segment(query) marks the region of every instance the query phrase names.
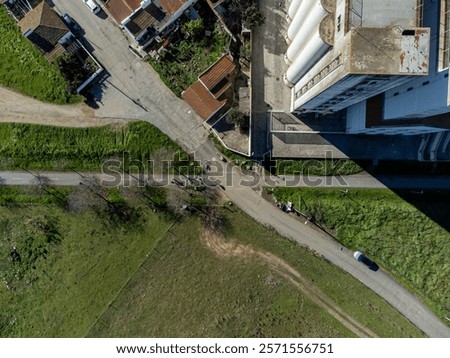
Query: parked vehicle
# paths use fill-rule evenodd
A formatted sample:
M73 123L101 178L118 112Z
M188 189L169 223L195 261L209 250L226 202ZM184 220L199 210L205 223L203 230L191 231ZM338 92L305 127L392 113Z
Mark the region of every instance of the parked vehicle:
M69 14L65 13L62 16L62 17L64 21L72 32L73 33L75 34L80 32L81 28L79 25Z
M94 0L83 0L84 3L94 14L98 14L101 10L101 9L98 5Z
M355 251L353 255L353 256L357 261L362 263L367 266L370 270L375 271L379 270L379 266L373 261L369 259L369 258L359 251Z

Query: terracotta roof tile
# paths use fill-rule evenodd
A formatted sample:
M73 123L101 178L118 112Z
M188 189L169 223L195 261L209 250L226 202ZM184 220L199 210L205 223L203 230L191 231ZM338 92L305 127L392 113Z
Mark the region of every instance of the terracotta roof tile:
M158 0L159 4L167 11L168 15L171 15L177 11L186 1L187 0Z
M69 32L69 29L56 12L52 9L49 6L44 0L36 7L27 13L24 18L19 21L19 25L23 33L26 33L28 30L32 30L27 34L27 38L34 44L44 53L49 53L58 45L58 41Z
M118 23L120 23L129 16L136 10L140 7L141 0L109 0L109 2L105 5L109 12L114 18Z
M182 98L194 109L197 114L205 120L209 119L213 114L223 106L226 102L225 100L219 101L213 97L213 96L205 87L200 81L196 81L193 85L190 86L187 90L182 93Z
M20 20L18 24L21 28L22 32L32 29L33 30L39 26L43 26L51 28L63 30L67 33L69 30L58 14L44 1L32 10L27 13L24 18Z
M236 67L230 55L223 55L217 62L211 66L204 72L200 75L199 79L205 86L210 91L227 77L232 74Z

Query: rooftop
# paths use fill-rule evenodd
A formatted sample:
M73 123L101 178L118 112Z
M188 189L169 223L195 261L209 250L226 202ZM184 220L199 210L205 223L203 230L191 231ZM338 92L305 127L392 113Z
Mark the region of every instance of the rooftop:
M136 37L143 33L145 30L151 26L158 30L168 23L174 13L182 7L189 0L152 0L154 1L142 2L142 7L135 9L135 13L131 12L119 21ZM128 0L121 0L122 2Z
M105 5L109 12L114 18L118 23L120 23L129 16L136 10L140 7L141 0L109 0Z
M196 81L193 85L190 86L187 90L182 93L182 97L194 110L199 116L205 120L209 119L212 115L225 105L226 101L224 100L220 101L215 98L206 88L200 81Z
M366 27L385 27L390 26L413 27L421 27L420 14L421 8L420 6L421 0L349 0L350 9L353 9L353 19L356 20L360 16L361 26Z
M227 54L225 54L217 61L200 75L198 80L191 86L187 90L182 93L182 96L191 106L204 120L208 119L222 107L226 104L226 100L218 100L232 84L231 79L236 67L231 56Z
M227 80L230 75L232 74L236 67L230 55L224 55L215 63L206 70L200 75L199 79L209 91L210 91L217 97L226 90L226 84L230 84Z
M38 26L42 26L50 28L63 30L67 32L69 29L57 13L44 1L32 10L28 12L24 18L20 20L18 23L23 33L30 29L35 30Z
M56 12L52 9L49 6L44 0L35 8L27 13L24 18L19 21L19 25L23 33L26 34L27 38L32 42L44 53L51 52L58 44L59 40L69 32L69 29Z

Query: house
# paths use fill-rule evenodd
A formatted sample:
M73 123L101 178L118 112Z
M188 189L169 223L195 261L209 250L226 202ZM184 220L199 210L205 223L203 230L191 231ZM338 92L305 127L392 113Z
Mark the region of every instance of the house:
M199 0L110 0L105 6L114 19L125 29L128 34L135 42L136 48L143 50L155 41L162 42L164 37L177 28L176 23L180 16L189 11L190 7Z
M185 91L182 94L182 98L195 110L198 115L206 121L218 114L230 103L230 90L232 86L235 74L236 67L231 56L227 54L224 55L215 63L200 75L198 80Z
M90 84L93 83L104 69L82 44L78 39L76 39L59 15L43 0L35 7L28 7L19 21L18 24L23 34L43 55L47 60L52 61L65 53L75 58L76 66L80 66L76 78L68 78L71 77L63 73L73 90L79 93ZM13 0L0 0L4 4L18 4ZM18 18L8 9L13 17Z
M48 60L52 60L66 51L63 45L71 40L72 35L69 29L56 12L44 1L27 13L18 23L25 37L27 37L42 53Z

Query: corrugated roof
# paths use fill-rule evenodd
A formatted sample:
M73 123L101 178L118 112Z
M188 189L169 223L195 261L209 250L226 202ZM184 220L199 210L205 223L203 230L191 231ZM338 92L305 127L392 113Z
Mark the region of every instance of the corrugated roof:
M210 117L226 103L226 100L219 101L213 97L213 96L205 87L200 81L196 81L193 85L190 86L187 90L182 93L182 97L195 111L199 116L205 120L209 119Z
M205 86L210 91L222 81L230 75L232 74L236 67L230 55L226 54L204 72L200 75L199 79Z

